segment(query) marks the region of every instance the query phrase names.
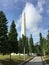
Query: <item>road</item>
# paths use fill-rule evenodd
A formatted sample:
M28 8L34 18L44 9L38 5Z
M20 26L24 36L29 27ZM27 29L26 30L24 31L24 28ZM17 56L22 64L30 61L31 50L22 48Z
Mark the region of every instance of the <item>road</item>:
M38 56L36 57L24 65L43 65L43 64L42 60L40 56Z

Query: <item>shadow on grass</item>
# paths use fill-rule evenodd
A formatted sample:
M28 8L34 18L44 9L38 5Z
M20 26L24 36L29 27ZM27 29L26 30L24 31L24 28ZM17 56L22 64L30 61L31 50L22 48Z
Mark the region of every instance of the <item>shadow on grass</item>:
M25 61L21 61L19 60L15 61L11 60L11 61L8 59L4 60L0 60L0 65L17 65L22 62L23 62Z
M25 61L15 60L16 61L12 60L11 61L8 59L4 60L0 60L0 65L19 65L17 64ZM45 61L41 62L43 61L36 61L36 63L33 59L33 61L28 62L25 64L22 65L44 65L43 62ZM48 62L49 64L49 60L45 60Z
M20 61L14 62L13 60L9 61L10 60L3 60L5 61L1 60L0 61L1 64L0 65L18 65L18 62ZM44 65L43 62L39 61L35 62L36 61L33 61L29 62L25 63L27 64L22 64L25 65ZM22 62L21 60L20 62Z

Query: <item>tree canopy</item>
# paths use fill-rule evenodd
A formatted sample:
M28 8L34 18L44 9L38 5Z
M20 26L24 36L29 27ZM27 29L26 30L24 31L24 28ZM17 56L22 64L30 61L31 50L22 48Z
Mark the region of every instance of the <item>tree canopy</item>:
M14 20L13 20L10 28L10 32L8 34L9 46L10 47L9 50L11 54L13 52L16 53L18 52L18 39L17 38L18 34L16 28L16 26Z
M8 31L7 24L7 20L6 16L3 11L0 11L0 52L4 54L7 52L7 47L8 39L7 35Z

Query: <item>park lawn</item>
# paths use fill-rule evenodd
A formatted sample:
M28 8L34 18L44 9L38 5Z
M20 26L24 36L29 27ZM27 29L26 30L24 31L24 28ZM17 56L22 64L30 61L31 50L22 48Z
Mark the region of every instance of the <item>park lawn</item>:
M48 65L49 65L49 55L46 55L44 58Z
M15 57L13 54L10 62L10 55L6 55L2 56L4 55L0 55L0 65L18 65L18 64L23 62L27 60L24 60L24 56L15 55ZM28 56L26 56L26 59L31 58Z

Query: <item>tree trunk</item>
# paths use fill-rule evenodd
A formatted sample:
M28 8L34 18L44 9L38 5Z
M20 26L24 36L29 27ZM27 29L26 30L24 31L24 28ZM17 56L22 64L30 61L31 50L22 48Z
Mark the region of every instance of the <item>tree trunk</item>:
M20 57L20 52L19 54L19 59Z
M10 62L11 60L11 52L10 54Z
M45 49L44 51L44 58L45 56Z
M43 54L45 57L45 50L43 48Z

